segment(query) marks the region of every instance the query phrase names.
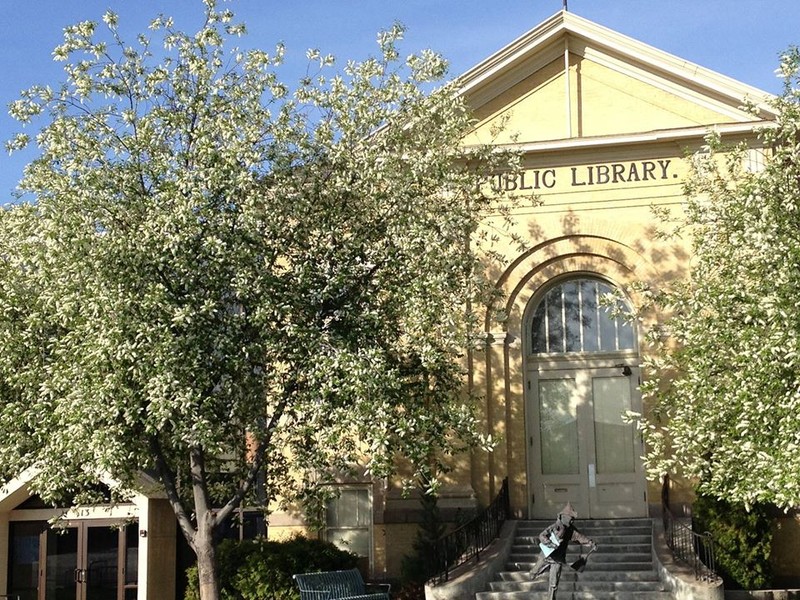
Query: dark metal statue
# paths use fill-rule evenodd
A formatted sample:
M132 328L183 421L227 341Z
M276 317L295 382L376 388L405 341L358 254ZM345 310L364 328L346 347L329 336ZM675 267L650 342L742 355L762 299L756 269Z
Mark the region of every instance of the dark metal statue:
M597 546L591 539L576 529L574 522L578 514L568 502L558 515L556 522L545 529L538 536L541 553L530 573L531 580L535 580L549 570L549 600L555 600L561 572L566 560L567 547L572 542L590 546L589 553L594 552ZM576 566L576 570L583 569ZM581 561L575 561L577 565Z

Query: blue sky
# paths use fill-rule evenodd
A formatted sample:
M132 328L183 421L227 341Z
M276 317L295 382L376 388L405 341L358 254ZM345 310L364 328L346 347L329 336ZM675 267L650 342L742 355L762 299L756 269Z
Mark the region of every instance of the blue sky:
M451 74L457 76L562 8L561 0L234 0L227 3L248 26L249 35L238 43L243 46L271 49L278 40L286 43L288 62L300 69L305 66L304 52L312 46L337 56L340 63L374 54L376 32L399 20L409 28L403 50L410 52L429 47L444 54L451 61ZM779 93L782 83L774 75L780 52L791 45L800 45L800 0L569 0L570 11L665 51L772 93ZM161 13L174 16L178 28L194 32L202 18L202 0L0 0L3 18L0 22L0 103L4 108L0 115L0 138L3 142L19 130L4 110L20 91L34 84L56 84L62 80L62 65L51 60L52 49L62 41L62 28L80 20L99 20L108 7L120 14L121 30L131 39ZM8 201L30 153L8 156L3 149L0 155L0 205Z

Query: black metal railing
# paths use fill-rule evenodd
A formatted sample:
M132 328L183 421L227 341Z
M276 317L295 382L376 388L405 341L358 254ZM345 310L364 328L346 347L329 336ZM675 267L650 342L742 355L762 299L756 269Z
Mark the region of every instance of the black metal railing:
M693 530L690 519L676 519L669 507L668 484L668 478L665 478L664 487L662 494L662 514L666 543L671 550L675 558L687 564L693 569L696 579L708 582L717 582L720 578L716 571L715 547L713 537L709 532L697 533Z
M507 478L503 480L500 492L487 508L467 523L461 526L437 540L435 548L435 567L432 571L437 574L429 581L435 585L447 581L452 570L472 560L479 561L481 552L497 538L504 523L510 514L508 482Z

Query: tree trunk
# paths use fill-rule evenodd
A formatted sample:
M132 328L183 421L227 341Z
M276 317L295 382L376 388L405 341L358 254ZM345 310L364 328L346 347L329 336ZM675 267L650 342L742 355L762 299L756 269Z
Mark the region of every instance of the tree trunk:
M213 537L213 530L207 520L198 518L198 529L195 538L195 549L198 567L200 600L220 600L220 590L216 552Z

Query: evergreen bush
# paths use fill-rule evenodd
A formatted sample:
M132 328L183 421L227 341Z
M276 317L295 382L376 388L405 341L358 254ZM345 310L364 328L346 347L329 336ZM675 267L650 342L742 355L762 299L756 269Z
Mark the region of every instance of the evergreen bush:
M693 510L693 522L696 532L710 532L715 541L717 570L723 578L727 588L734 588L750 590L767 588L772 582L772 571L770 559L772 536L772 519L764 505L755 505L748 510L744 505L731 503L707 495L698 495Z
M242 541L226 540L219 545L217 552L219 567L221 595L221 600L299 600L299 593L291 575L296 573L347 569L357 567L358 555L339 549L331 543L298 536L285 541L249 540ZM188 585L184 600L199 600L197 568L195 564L187 570Z
M437 561L436 552L436 542L445 533L446 528L441 519L437 504L437 495L423 492L420 499L422 510L422 519L413 546L413 553L408 555L403 558L401 569L403 586L407 587L420 586L435 574L440 566Z

